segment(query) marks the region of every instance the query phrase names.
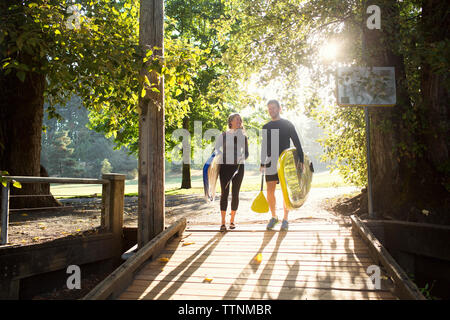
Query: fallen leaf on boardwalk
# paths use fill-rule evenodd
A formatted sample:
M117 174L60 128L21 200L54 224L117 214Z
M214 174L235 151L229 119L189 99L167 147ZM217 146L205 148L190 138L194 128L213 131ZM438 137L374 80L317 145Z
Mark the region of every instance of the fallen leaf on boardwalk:
M212 278L205 278L204 281L205 282L211 283L213 280Z
M186 246L191 245L196 243L194 242L186 242L188 243L183 243L183 246Z
M165 257L157 259L161 262L167 262L170 260L168 258Z
M28 216L28 214L24 213L20 215L24 216Z
M262 255L263 254L259 253L255 256L254 260L258 263L261 263L262 261Z
M40 229L45 230L47 228L45 226L41 226Z

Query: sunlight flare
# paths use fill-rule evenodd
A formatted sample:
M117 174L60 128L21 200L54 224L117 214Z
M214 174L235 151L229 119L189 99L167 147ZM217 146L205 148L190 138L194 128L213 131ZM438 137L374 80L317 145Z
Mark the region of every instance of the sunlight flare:
M340 49L340 48L339 44L333 41L326 43L320 48L319 54L320 56L323 60L330 61L335 60L339 53Z

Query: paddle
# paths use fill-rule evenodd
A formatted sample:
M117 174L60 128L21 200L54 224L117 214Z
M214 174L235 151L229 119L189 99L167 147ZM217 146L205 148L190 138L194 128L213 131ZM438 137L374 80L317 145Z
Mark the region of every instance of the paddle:
M251 210L258 213L265 213L269 211L269 205L266 198L265 197L263 192L264 178L264 173L262 174L261 183L261 190L257 197L254 200L251 206Z

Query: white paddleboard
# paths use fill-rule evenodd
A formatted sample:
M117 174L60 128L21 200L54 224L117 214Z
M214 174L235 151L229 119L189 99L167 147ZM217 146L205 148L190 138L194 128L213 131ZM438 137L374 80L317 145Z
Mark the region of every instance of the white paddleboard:
M222 153L217 153L215 150L212 155L208 159L205 164L203 168L203 175L204 191L205 197L207 201L212 202L215 200L216 186L219 174L220 164L222 156Z

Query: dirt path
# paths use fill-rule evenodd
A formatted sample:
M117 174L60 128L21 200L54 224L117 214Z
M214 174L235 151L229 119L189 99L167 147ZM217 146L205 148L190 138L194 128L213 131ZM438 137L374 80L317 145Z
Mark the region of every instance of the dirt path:
M315 188L311 190L306 202L301 208L291 211L288 220L297 222L308 221L310 222L315 221L342 221L343 217L337 216L330 211L326 210L326 201L333 198L341 195L353 193L359 191L359 189L350 187L351 188ZM219 197L216 197L215 202L208 204L203 201L197 201L193 203L187 203L170 208L168 208L166 220L169 224L182 216L186 217L189 224L220 224ZM253 223L260 224L266 224L271 217L270 213L259 214L253 212L250 208L252 203L258 192L241 192L239 207L235 220L236 224L242 223L249 224ZM277 207L278 217L282 219L283 213L283 207L281 190L277 190L276 194L277 200ZM226 221L229 222L229 214Z
M68 208L41 212L21 211L11 213L9 228L9 243L15 245L23 245L39 243L86 232L100 226L101 206L101 199L97 198L62 200ZM166 225L170 225L181 217L186 217L190 225L199 224L220 225L219 197L212 203L207 204L201 195L166 196ZM342 195L358 192L359 189L352 187L342 187L338 188L312 188L306 202L301 208L291 212L289 218L291 222L338 221L343 222L346 218L335 214L327 208L327 201ZM260 214L255 213L250 210L251 204L258 192L241 192L239 208L235 221L236 225L243 224L265 224L270 218L270 213ZM137 197L125 197L124 226L137 226ZM277 210L281 219L283 211L281 191L277 189ZM229 222L229 215L226 221Z

